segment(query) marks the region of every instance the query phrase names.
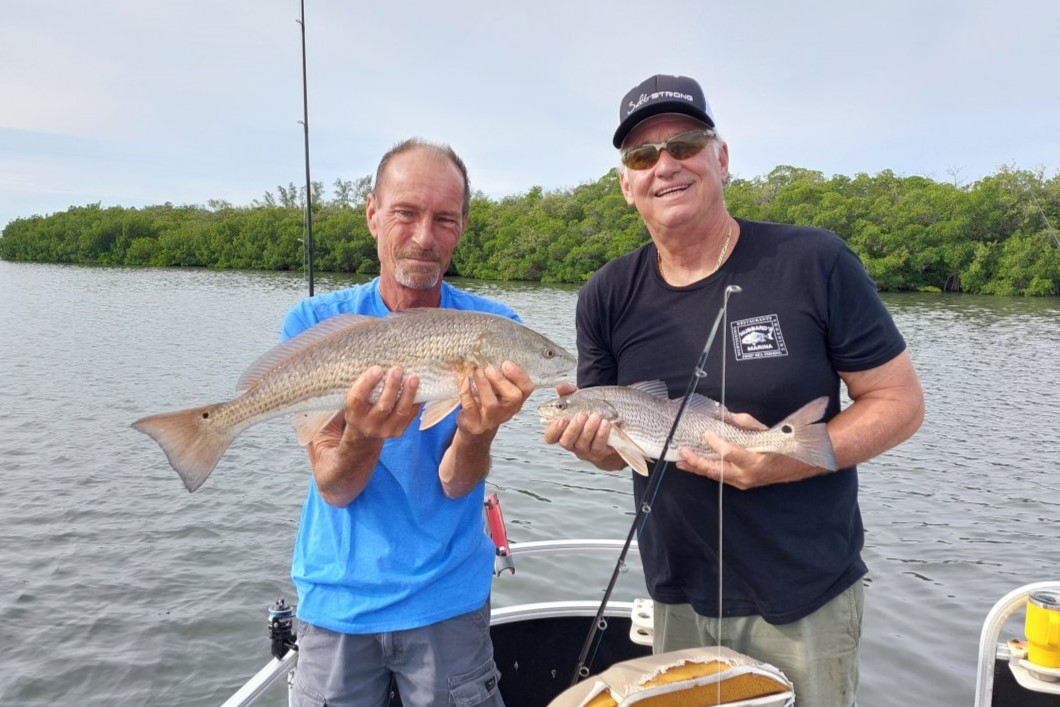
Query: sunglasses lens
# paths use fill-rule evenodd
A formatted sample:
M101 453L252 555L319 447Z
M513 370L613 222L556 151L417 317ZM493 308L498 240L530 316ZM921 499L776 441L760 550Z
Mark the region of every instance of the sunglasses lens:
M648 169L655 165L664 149L676 160L683 160L691 158L700 152L707 144L713 135L710 131L703 130L682 133L659 145L647 144L630 149L622 154L622 162L627 168L635 170Z
M683 160L688 159L696 155L705 147L706 141L689 141L683 140L668 143L666 148L672 157L678 160Z
M622 156L623 163L627 168L636 170L647 169L654 165L658 160L660 153L659 149L652 145L645 145L626 151Z

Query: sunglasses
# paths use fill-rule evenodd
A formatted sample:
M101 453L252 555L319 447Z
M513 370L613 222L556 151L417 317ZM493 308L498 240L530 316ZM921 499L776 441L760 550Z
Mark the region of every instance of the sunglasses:
M627 168L635 170L649 169L657 163L664 148L675 160L685 160L697 155L709 142L716 135L712 130L700 129L679 134L661 143L647 143L625 150L621 154L621 161Z

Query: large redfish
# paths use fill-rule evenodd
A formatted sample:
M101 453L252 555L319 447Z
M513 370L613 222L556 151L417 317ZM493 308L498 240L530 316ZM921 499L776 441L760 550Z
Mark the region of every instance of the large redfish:
M466 377L476 368L501 365L506 359L520 366L537 386L557 383L574 368L577 359L549 339L509 318L480 312L431 308L403 310L384 318L347 314L331 317L267 352L244 373L237 386L243 393L232 400L179 411L143 417L131 425L155 439L190 492L203 484L233 440L248 427L273 417L291 413L300 443L308 443L344 406L347 389L360 374L373 366L403 368L406 375L414 373L420 378L415 402L427 402L419 423L422 430L437 424L459 405L459 392ZM382 382L373 393L373 401L381 391Z
M668 398L668 390L662 381L651 381L627 386L600 386L580 389L569 395L543 403L537 408L543 422L559 418L570 418L580 412L599 415L612 424L608 442L639 474L647 475L646 459L658 459L677 412L681 400ZM713 432L729 442L752 451L783 454L818 467L835 470L836 462L833 448L824 423L819 422L827 407L827 396L815 399L768 430L750 430L726 423L719 403L694 393L681 419L665 458L669 461L680 460L679 448L686 447L707 458L718 458L717 453L705 443L704 434Z

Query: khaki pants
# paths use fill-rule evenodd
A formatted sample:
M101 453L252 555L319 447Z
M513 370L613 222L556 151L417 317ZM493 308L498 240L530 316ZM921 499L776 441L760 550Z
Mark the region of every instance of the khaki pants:
M855 705L858 682L858 661L864 600L862 583L859 579L849 588L812 614L798 621L781 625L770 624L760 616L730 617L722 619L719 633L718 618L700 616L688 605L654 604L654 652L658 653L687 648L720 644L780 669L794 685L797 707L850 707Z

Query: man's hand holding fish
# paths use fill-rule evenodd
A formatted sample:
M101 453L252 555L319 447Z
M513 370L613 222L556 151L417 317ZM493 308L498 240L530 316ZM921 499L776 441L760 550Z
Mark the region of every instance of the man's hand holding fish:
M549 419L542 416L542 421L547 423L543 438L547 444L557 444L575 454L577 458L591 463L602 470L613 471L624 469L628 464L608 442L611 431L611 423L599 414L580 412L572 416L559 416ZM557 393L561 398L569 395L578 389L572 384L562 383L556 386Z

